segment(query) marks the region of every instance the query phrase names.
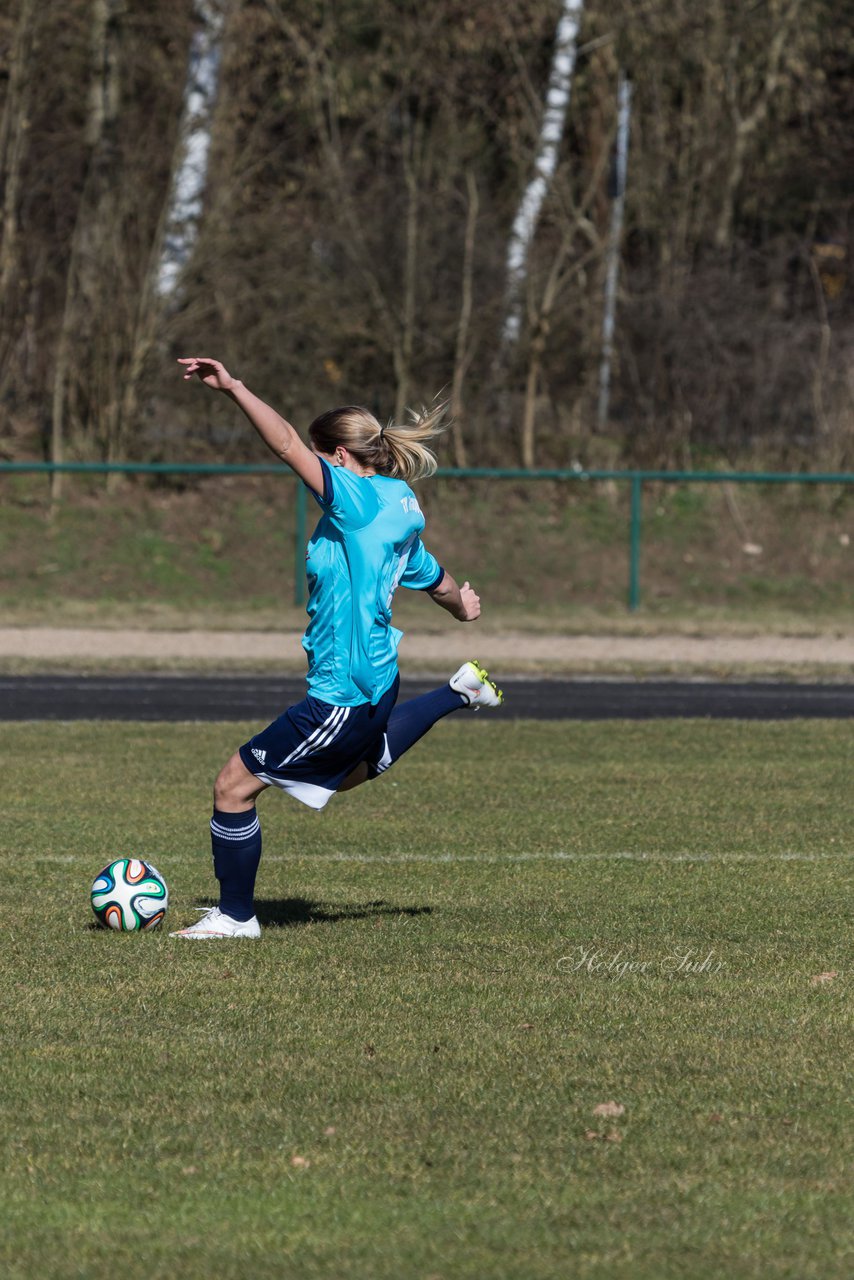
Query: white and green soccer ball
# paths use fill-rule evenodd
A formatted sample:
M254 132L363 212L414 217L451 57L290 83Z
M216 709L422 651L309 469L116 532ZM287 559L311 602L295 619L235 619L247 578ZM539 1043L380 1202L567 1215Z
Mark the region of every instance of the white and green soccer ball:
M119 931L137 931L154 929L161 924L168 906L168 889L164 878L152 864L136 858L119 858L107 865L94 880L91 890L91 906L100 925Z

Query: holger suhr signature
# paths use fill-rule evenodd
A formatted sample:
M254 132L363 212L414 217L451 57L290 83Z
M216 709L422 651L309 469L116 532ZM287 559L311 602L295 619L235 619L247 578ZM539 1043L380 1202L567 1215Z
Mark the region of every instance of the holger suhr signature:
M725 966L725 962L716 955L714 948L704 949L678 947L657 958L642 959L621 948L613 951L588 945L577 945L570 953L560 957L556 965L562 972L606 976L621 978L634 974L648 975L659 974L670 977L681 976L712 976L720 972Z

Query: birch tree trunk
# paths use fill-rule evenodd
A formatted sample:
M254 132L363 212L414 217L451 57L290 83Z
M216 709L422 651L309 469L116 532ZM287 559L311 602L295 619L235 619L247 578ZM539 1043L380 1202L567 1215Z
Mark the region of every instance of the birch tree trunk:
M521 330L522 296L527 273L528 258L543 203L549 191L556 167L570 100L576 53L577 39L584 7L584 0L565 0L557 28L545 106L539 134L534 175L526 188L514 219L506 256L506 293L505 312L502 330L502 348L506 350L517 342Z
M191 39L180 122L171 167L171 178L141 287L135 314L128 367L121 401L121 431L124 436L136 419L139 410L140 388L148 359L156 345L159 330L167 314L181 298L181 275L196 246L202 218L225 26L226 10L205 0L198 0L196 10L197 26Z
M213 115L218 92L225 9L207 0L197 0L195 11L198 24L192 38L184 93L178 145L163 227L155 291L164 301L176 297L182 271L191 256L198 238L208 171Z

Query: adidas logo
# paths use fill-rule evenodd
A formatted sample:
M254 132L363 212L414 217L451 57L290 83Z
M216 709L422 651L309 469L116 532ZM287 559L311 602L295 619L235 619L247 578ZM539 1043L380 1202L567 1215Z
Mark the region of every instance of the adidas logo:
M265 750L254 748L252 748L252 753L258 760L264 766L266 759L266 754Z

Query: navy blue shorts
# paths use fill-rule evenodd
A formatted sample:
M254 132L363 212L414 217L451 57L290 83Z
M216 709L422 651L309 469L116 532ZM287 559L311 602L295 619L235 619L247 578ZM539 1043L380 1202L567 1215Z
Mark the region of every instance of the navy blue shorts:
M375 706L367 703L352 707L337 707L309 695L240 747L239 754L245 766L262 782L282 789L313 809L322 809L344 780L360 763L367 762L373 773L383 770L386 747L384 735L388 719L397 699L399 683L397 679Z

